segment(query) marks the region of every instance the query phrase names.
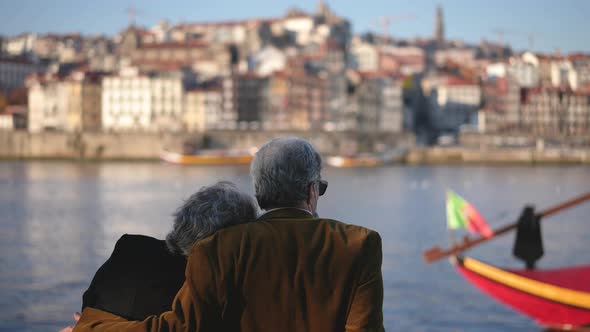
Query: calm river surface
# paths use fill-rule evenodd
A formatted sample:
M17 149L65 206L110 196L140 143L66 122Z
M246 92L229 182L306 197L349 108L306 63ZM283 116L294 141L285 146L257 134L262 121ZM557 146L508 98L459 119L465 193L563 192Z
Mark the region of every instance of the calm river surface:
M95 271L110 254L117 239L124 233L139 233L163 238L171 224L171 214L181 202L200 187L222 179L233 181L244 190L252 192L247 167L181 167L155 163L121 163L81 164L65 162L0 162L0 331L53 331L70 323L71 315L80 308L82 295ZM590 190L590 167L541 166L537 167L392 167L368 169L325 169L323 175L330 183L327 193L319 201L319 215L365 226L379 231L383 239L383 269L385 293L384 313L387 331L539 331L532 321L505 308L473 288L445 261L428 266L422 262L421 252L434 244L449 244L445 223L444 196L446 187L454 189L476 205L494 228L515 219L526 202L542 208ZM588 263L590 259L590 203L549 218L544 224L545 256L540 263L540 268ZM497 265L516 267L521 265L511 258L513 235L507 235L471 251L469 255Z

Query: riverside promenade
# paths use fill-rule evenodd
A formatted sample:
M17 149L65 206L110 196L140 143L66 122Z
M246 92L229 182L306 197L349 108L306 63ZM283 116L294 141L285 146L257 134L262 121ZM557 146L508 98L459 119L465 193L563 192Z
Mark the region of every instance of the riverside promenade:
M416 147L414 135L407 133L394 134L388 133L380 133L360 134L356 132L285 132L263 131L215 131L206 133L207 139L214 148L245 149L259 146L273 137L282 136L299 136L310 140L323 155L351 155L361 152L376 152L399 148L407 149L408 153L399 162L411 165L432 164L590 164L590 148L537 147L539 146L498 148L488 144L473 144L473 139L462 146L430 147ZM158 161L163 150L182 152L188 142L203 142L204 134L140 133L72 133L54 132L32 133L17 131L0 131L0 159L9 159L32 160L36 159L57 160L106 161Z

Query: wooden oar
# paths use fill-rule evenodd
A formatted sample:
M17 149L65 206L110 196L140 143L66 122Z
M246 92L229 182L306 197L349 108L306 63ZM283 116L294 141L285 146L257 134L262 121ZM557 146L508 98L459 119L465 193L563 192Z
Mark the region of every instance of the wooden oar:
M449 256L453 256L468 249L506 233L518 227L518 221L495 230L492 237L486 238L482 236L472 239L466 236L464 237L462 242L454 245L451 248L444 250L437 246L434 247L428 250L423 253L424 260L428 263L432 263L433 262ZM539 217L546 217L581 203L590 199L590 192L587 193L545 210L536 214Z

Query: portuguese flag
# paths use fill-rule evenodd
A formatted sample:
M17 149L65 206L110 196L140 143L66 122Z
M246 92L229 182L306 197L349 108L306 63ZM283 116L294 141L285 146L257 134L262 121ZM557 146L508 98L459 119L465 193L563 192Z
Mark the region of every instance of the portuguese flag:
M456 193L450 190L447 190L447 198L446 207L448 228L452 229L467 228L472 233L476 233L488 238L493 236L493 231L490 229L485 220L477 210L468 202Z

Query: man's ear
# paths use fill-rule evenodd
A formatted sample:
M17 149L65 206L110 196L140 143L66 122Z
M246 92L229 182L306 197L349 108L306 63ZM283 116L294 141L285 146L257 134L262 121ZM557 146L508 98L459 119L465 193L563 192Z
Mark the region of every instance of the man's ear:
M318 197L318 190L316 189L317 185L317 182L312 182L308 187L308 196L307 203L309 207L312 207L315 202L317 201Z

